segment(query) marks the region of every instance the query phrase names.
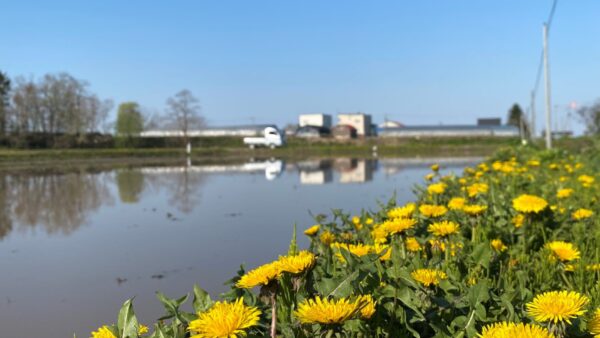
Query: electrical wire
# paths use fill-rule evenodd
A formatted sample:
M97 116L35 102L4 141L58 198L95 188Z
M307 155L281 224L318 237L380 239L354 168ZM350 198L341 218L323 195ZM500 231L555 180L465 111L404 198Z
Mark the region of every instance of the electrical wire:
M540 56L539 61L535 83L533 87L532 93L535 95L537 92L541 78L543 66L543 47L541 53L540 51ZM547 26L548 34L549 36L551 26L556 8L558 0L554 0L549 14L548 19L546 22Z

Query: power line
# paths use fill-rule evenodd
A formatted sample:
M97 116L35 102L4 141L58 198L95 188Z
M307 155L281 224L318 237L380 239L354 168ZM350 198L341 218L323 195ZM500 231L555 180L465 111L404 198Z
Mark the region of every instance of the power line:
M538 64L537 73L534 86L533 87L533 92L536 93L538 88L542 73L543 65L544 52L542 46L542 50L540 51L540 55ZM548 27L548 35L550 32L550 30L554 15L558 0L554 0L549 14L548 19L546 22Z
M531 95L531 132L532 130L531 136L535 138L535 122L535 99L537 91L538 90L544 64L544 58L545 52L544 47L542 47L538 64L536 76L533 88L530 93ZM544 24L545 28L544 29L546 35L546 39L549 33L550 27L552 23L558 0L553 0L552 6L547 20Z

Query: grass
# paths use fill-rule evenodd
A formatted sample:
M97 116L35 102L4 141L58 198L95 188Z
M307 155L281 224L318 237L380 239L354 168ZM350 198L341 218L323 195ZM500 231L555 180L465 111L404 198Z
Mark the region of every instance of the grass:
M375 154L380 157L453 156L488 156L501 148L519 145L520 140L513 138L451 138L391 139L373 138L349 140L319 139L315 140L290 138L286 147L274 149L263 148L251 149L244 146L239 138L217 138L208 140L196 140L192 152L192 160L205 160L211 158L220 158L277 157L289 159L311 157L370 157ZM180 158L186 155L183 147L167 147L163 148L113 148L89 149L0 149L0 164L4 165L19 162L51 162L71 160L86 161L92 160L97 161L150 159ZM578 151L594 147L594 139L589 137L570 138L555 141L557 147L572 151ZM543 140L537 140L535 147L543 148Z

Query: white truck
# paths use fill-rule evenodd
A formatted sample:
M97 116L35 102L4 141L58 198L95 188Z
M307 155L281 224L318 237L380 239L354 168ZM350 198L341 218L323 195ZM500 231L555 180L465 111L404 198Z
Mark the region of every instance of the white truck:
M273 127L266 127L263 131L264 137L245 137L243 140L244 144L250 146L248 147L253 148L261 146L268 147L272 149L283 146L285 143L285 137L277 128Z

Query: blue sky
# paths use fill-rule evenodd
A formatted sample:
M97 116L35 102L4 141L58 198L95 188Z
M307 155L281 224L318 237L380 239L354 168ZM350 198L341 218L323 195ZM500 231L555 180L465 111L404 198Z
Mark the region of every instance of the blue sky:
M39 77L46 73L65 71L91 84L91 90L118 103L131 100L138 102L149 111L162 112L167 98L183 88L189 89L202 101L203 113L211 124L274 123L281 125L296 121L298 114L308 112L328 113L361 111L372 114L377 124L386 117L409 124L434 124L473 123L477 117L504 116L513 102L528 106L541 49L542 25L551 7L551 0L359 1L228 1L57 1L6 1L2 4L0 69L13 77L19 75ZM588 105L599 97L600 25L596 24L600 11L600 1L559 1L550 37L550 54L553 101L561 115L556 120L559 126L564 125L566 106L571 100ZM543 110L543 89L540 85L537 104L540 127ZM572 121L571 128L582 129Z

